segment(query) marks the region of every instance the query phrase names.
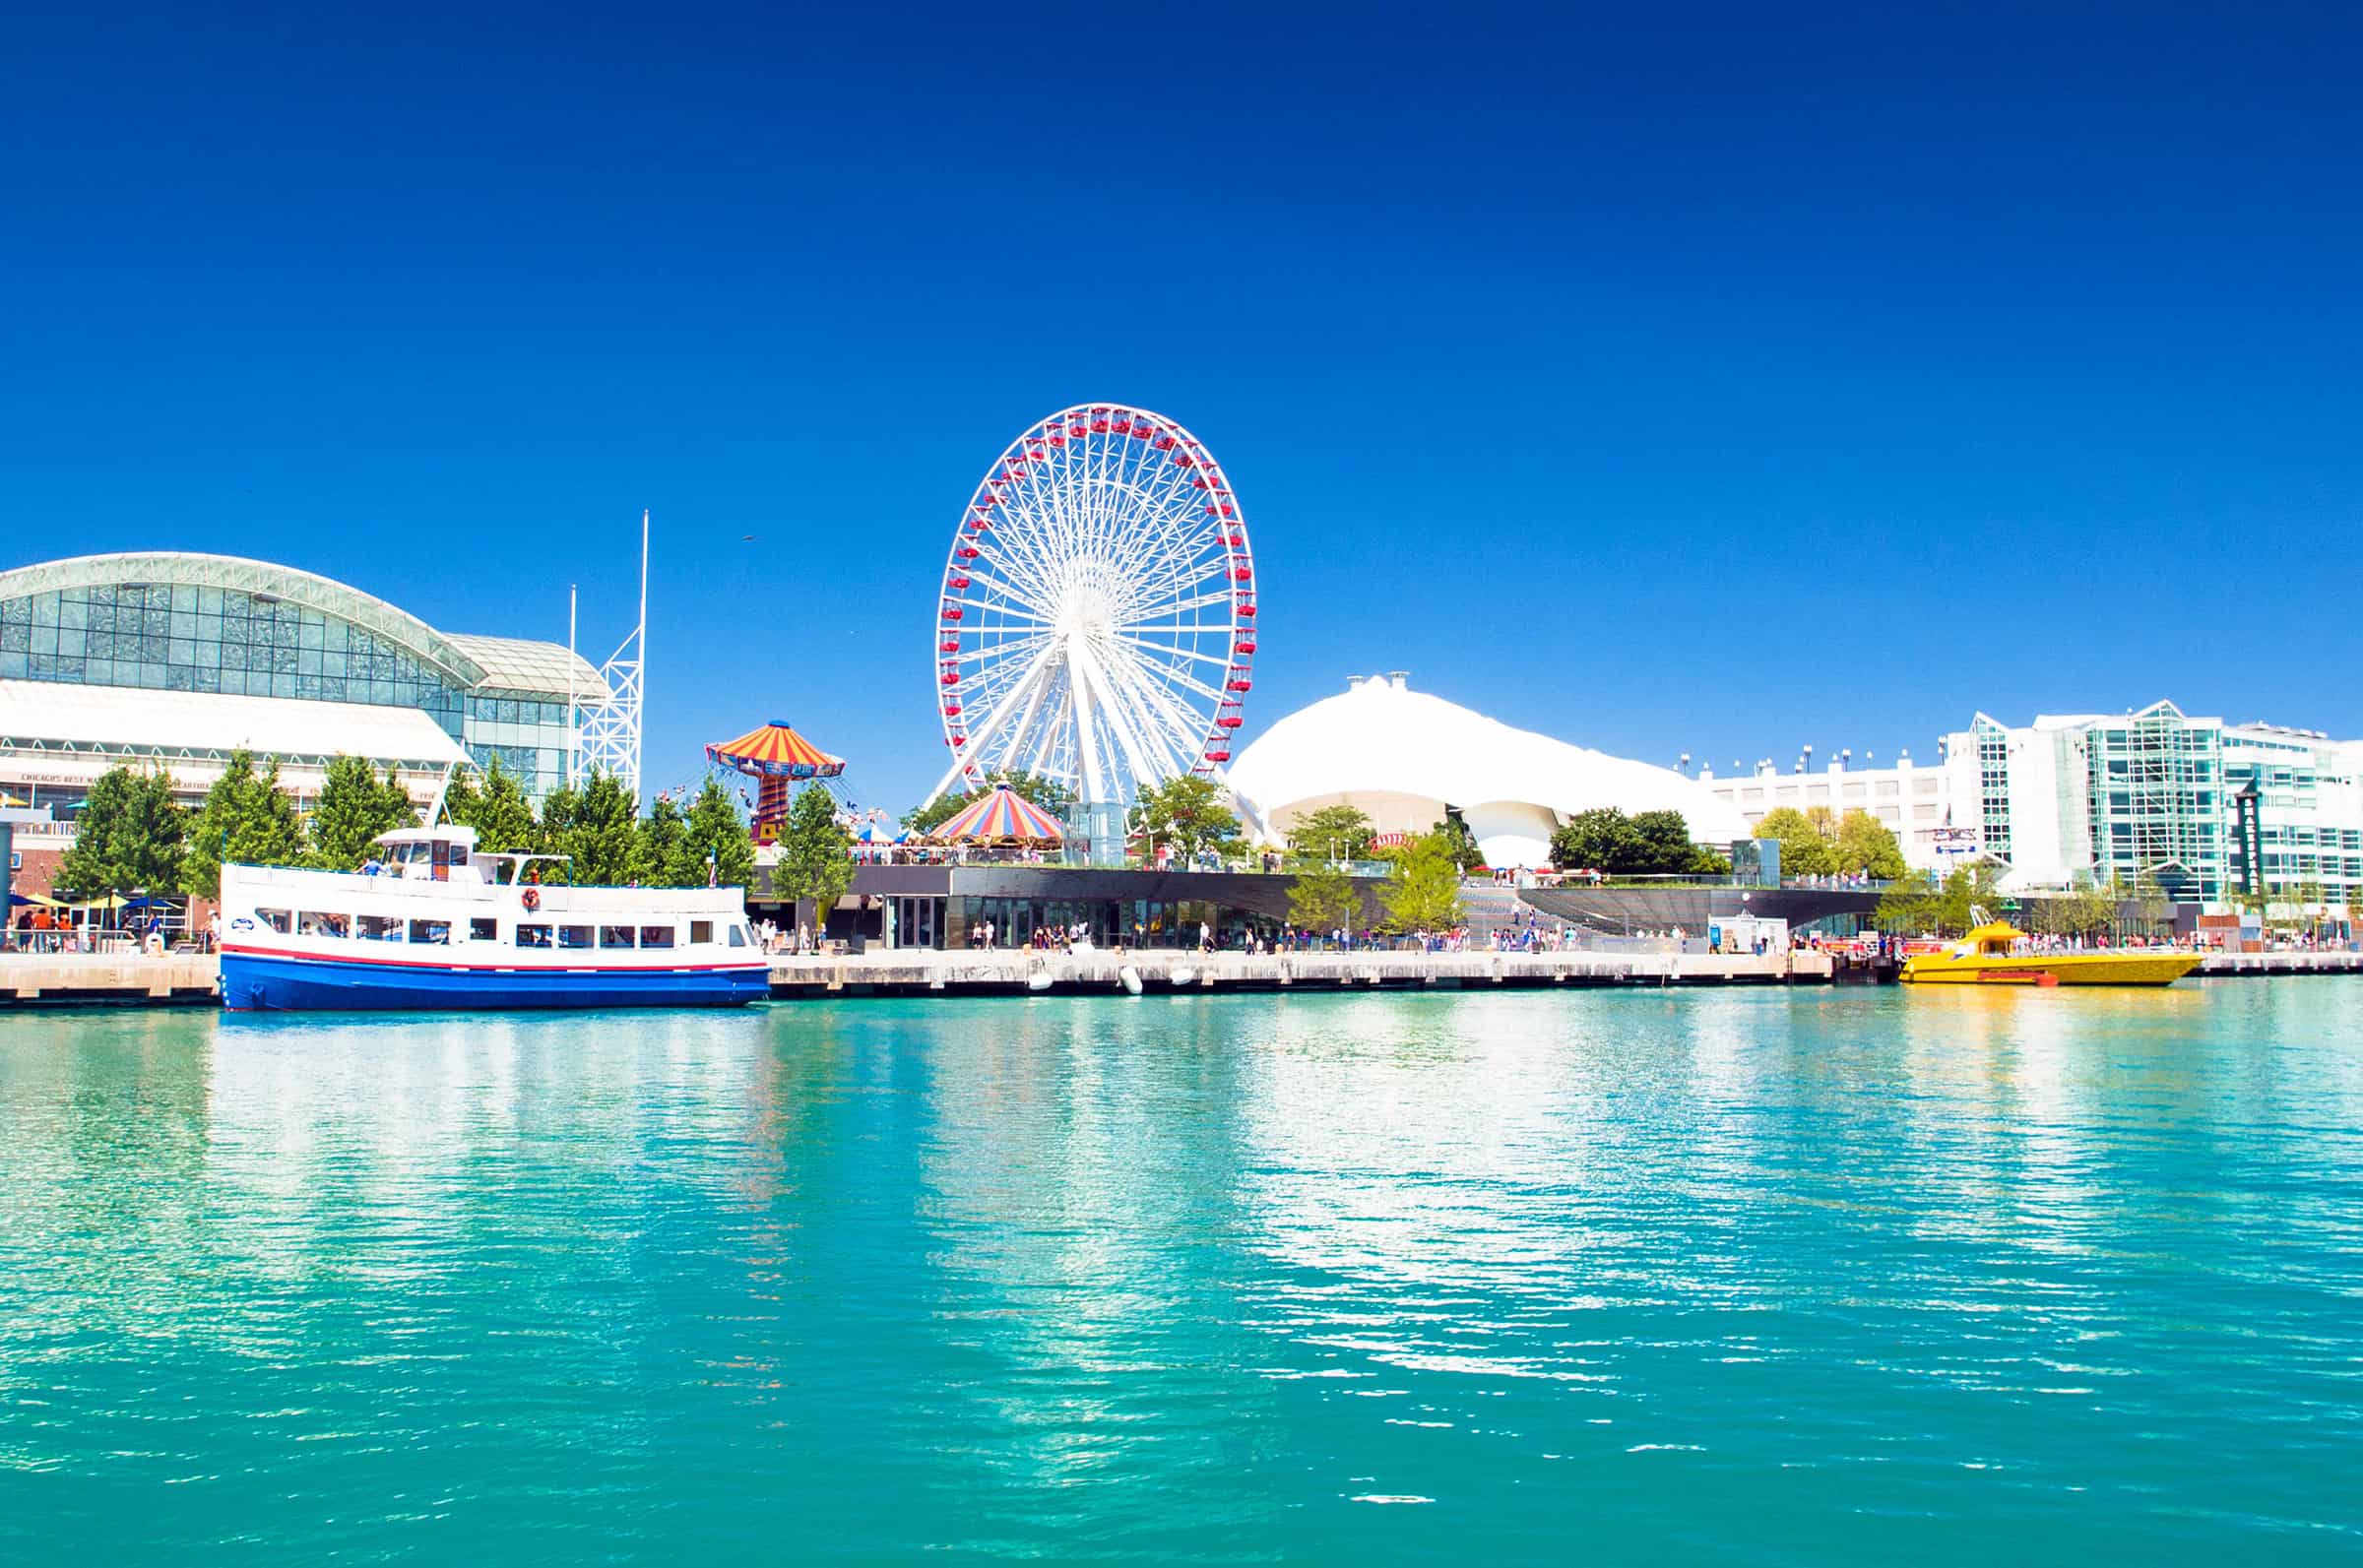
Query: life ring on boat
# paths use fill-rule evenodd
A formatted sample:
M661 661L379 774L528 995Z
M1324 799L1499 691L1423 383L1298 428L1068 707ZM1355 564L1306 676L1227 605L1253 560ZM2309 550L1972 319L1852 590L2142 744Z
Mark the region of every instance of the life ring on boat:
M523 892L521 900L524 909L529 912L537 911L541 906L541 897L538 887L528 886Z

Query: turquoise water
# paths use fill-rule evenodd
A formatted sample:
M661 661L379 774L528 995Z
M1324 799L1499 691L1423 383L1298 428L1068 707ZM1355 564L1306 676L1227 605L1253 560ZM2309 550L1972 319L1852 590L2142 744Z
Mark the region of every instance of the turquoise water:
M2363 1541L2363 981L2190 983L2162 993L1813 991L807 1004L719 1016L247 1021L184 1011L0 1017L0 1563L816 1560L1279 1562L2355 1562Z

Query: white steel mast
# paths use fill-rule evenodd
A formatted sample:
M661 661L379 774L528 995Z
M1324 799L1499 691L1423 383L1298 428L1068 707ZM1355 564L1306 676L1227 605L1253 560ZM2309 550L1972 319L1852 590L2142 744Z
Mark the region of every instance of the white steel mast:
M640 791L642 776L642 726L646 661L646 612L649 557L649 513L644 509L641 540L639 621L600 670L606 690L601 705L590 710L582 728L583 765L586 774L602 770L614 774L636 799Z

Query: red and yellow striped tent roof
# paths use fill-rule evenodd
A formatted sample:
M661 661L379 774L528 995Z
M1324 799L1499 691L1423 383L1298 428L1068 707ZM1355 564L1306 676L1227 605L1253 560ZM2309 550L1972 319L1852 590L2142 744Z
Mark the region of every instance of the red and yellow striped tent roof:
M844 774L845 761L821 751L785 722L776 720L734 740L705 747L709 760L752 775L795 780L835 777Z
M1064 829L1057 820L1004 784L997 786L925 836L926 842L940 844L1008 845L1022 847L1054 847L1063 843Z

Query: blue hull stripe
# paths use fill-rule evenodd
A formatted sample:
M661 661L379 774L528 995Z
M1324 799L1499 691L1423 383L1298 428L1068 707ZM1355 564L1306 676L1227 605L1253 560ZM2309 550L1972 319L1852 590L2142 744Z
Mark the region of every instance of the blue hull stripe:
M768 972L763 968L692 970L515 971L337 960L299 960L224 952L220 962L223 1004L231 1011L262 1010L443 1009L452 1010L733 1006L768 998Z

